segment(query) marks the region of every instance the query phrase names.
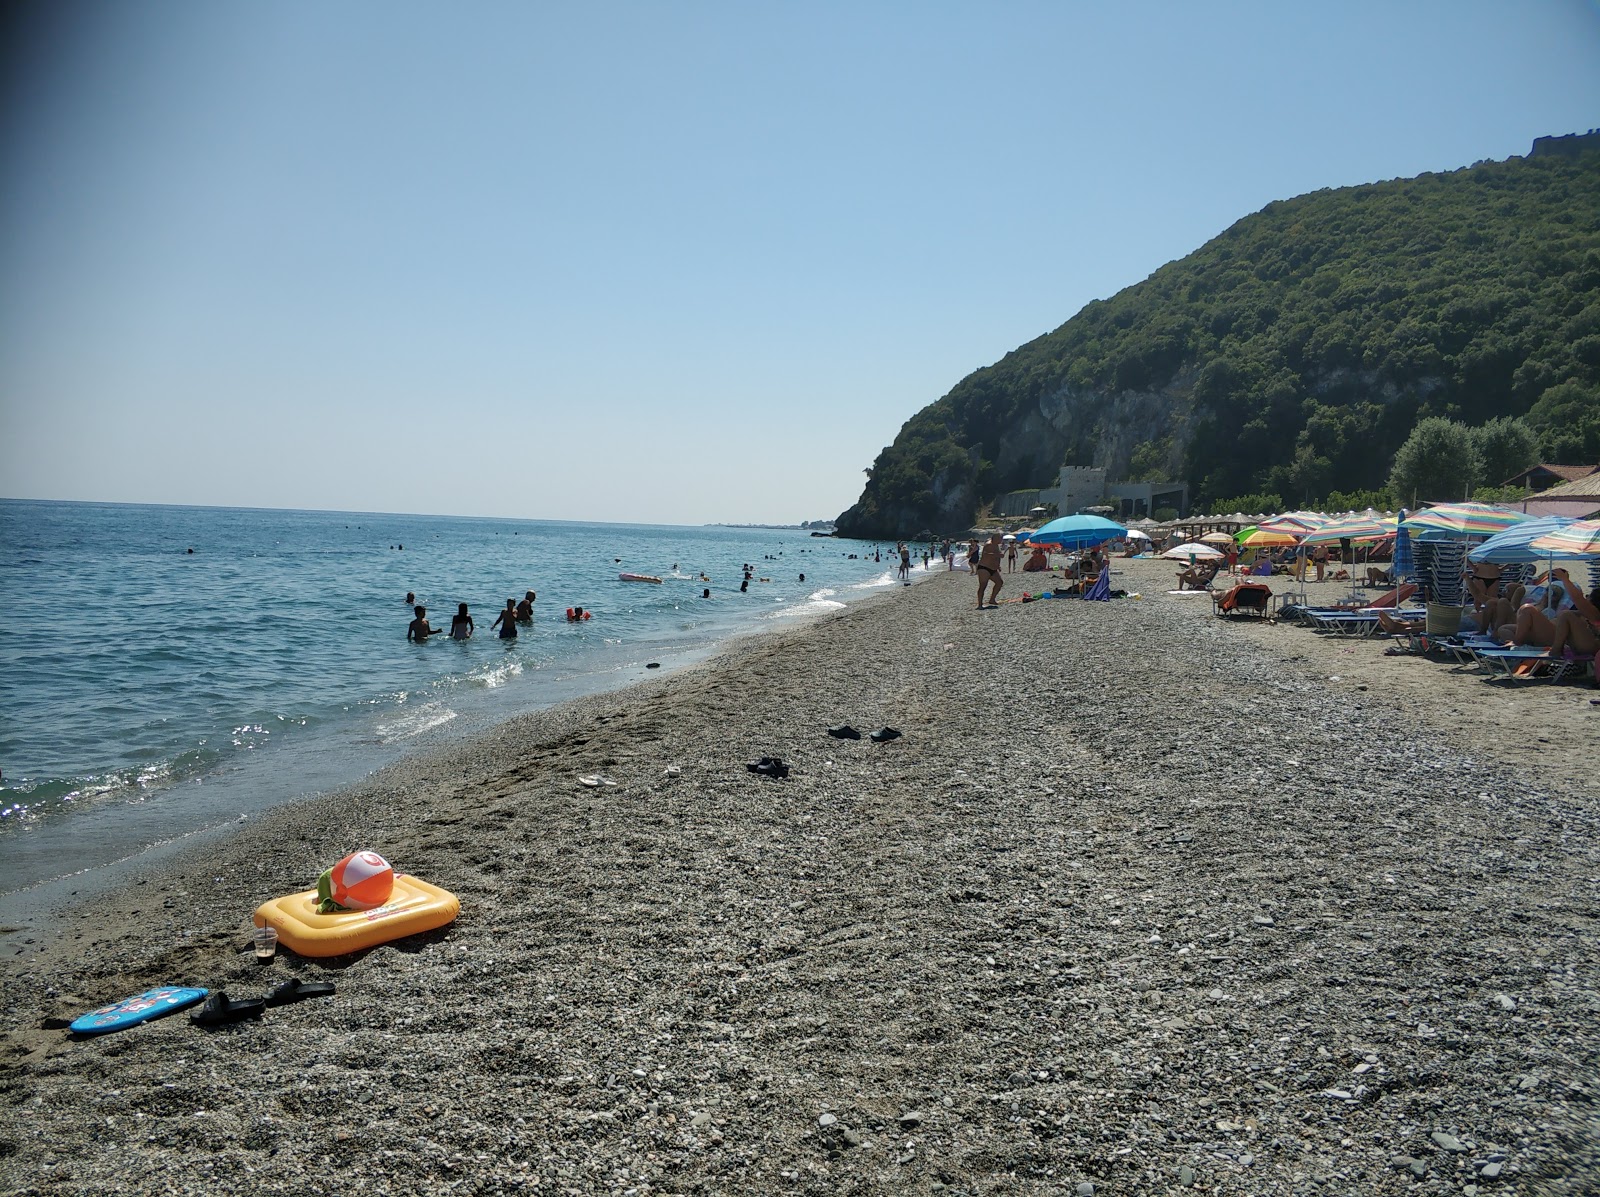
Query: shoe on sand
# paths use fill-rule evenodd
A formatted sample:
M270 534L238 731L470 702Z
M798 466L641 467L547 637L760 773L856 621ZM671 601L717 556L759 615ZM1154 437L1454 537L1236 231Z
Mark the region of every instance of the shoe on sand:
M876 731L871 733L869 738L875 742L882 743L897 739L901 737L902 733L898 730L888 726L884 726Z
M841 739L860 740L861 732L849 725L845 725L827 728L827 734L832 737Z
M780 758L768 757L764 756L757 761L747 762L746 766L749 771L765 776L781 778L789 776L789 766Z
M232 1001L223 990L212 995L198 1011L190 1016L191 1024L202 1026L219 1026L241 1021L248 1018L259 1018L265 1009L266 1001L260 998Z
M336 991L334 984L329 982L303 982L298 978L291 977L270 991L265 999L266 1005L277 1006L316 997L333 995Z

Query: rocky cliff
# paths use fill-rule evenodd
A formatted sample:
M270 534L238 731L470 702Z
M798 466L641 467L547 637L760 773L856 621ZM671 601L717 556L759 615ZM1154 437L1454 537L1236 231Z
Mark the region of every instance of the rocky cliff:
M1308 503L1335 489L1378 486L1417 418L1441 414L1475 424L1502 414L1526 416L1562 455L1600 459L1600 152L1477 164L1466 170L1319 193L1269 205L1189 255L976 372L910 419L874 463L860 500L837 520L840 534L887 537L964 530L979 507L1004 491L1051 485L1061 464L1102 465L1113 480L1166 476L1186 480L1200 502L1263 490Z

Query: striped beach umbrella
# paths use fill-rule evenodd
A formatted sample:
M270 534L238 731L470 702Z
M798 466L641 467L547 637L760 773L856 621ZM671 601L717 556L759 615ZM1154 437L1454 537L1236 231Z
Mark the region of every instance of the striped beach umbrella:
M1562 528L1551 531L1532 540L1528 547L1539 554L1554 557L1600 557L1600 519L1590 519L1571 523Z
M1469 561L1501 564L1513 564L1529 562L1543 558L1563 555L1533 549L1533 542L1569 526L1574 522L1570 517L1548 516L1530 519L1489 538L1468 552Z
M1300 511L1274 516L1261 521L1257 526L1260 531L1284 533L1295 536L1302 536L1327 522L1327 517L1318 513Z
M1411 514L1406 521L1412 536L1421 539L1458 538L1493 535L1530 518L1526 513L1504 507L1487 504L1466 502L1451 504L1440 504Z
M1304 544L1319 544L1332 543L1347 539L1353 541L1376 541L1395 534L1397 521L1393 518L1384 518L1363 513L1335 518L1306 534L1303 540Z

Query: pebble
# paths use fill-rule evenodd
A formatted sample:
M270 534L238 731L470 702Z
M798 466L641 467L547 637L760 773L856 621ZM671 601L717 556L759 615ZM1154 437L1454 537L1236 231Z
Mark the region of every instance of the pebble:
M829 1113L825 1113L818 1118L818 1125L824 1127L829 1127L835 1125L839 1119L833 1114Z
M1440 1131L1433 1131L1430 1136L1433 1142L1442 1150L1448 1152L1463 1152L1465 1148L1461 1141L1451 1134Z

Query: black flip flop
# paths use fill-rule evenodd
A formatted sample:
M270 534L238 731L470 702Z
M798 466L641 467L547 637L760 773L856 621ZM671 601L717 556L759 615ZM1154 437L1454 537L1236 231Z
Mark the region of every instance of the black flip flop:
M789 767L781 758L763 757L757 761L747 762L747 770L765 776L781 778L789 776Z
M902 733L898 730L888 726L884 726L876 731L871 733L869 738L875 742L884 743L901 737Z
M266 1000L261 998L232 1001L224 991L219 990L208 999L200 1010L190 1016L191 1024L202 1026L221 1026L251 1018L259 1018L265 1010Z
M296 978L291 977L272 989L264 1000L268 1006L279 1006L311 998L333 995L336 991L335 984L328 982L303 982Z
M832 737L841 739L860 740L861 732L849 725L839 725L839 726L827 728L827 734Z

